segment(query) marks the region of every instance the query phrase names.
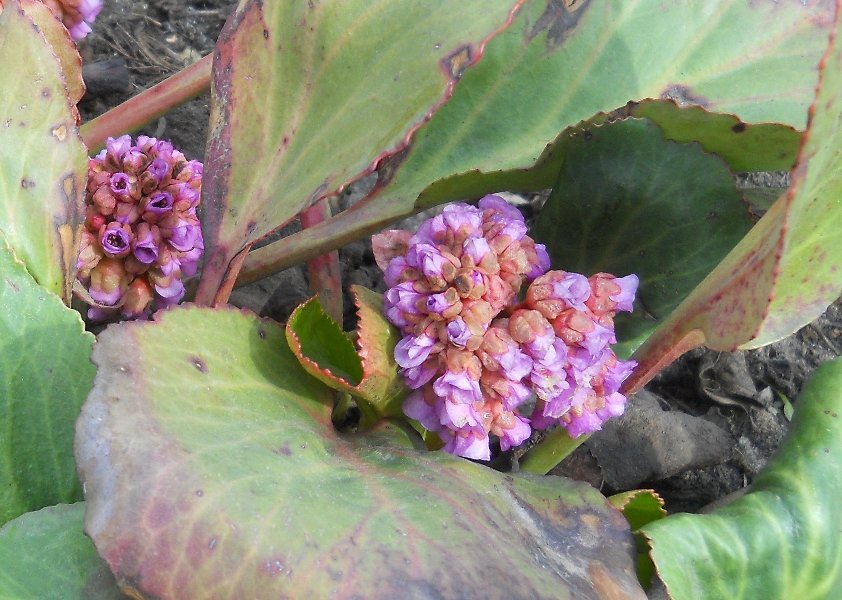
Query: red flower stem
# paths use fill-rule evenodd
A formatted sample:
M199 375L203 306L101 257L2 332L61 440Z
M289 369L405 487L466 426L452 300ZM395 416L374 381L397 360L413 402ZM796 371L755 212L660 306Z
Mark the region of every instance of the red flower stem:
M211 76L213 55L208 55L193 64L81 126L81 136L90 153L104 147L106 139L134 131L181 104L201 94L209 89Z
M376 201L363 201L337 215L300 232L284 238L250 253L244 262L236 283L237 287L256 281L289 267L309 260L315 257L377 232L387 225L414 213L412 209L408 211L393 204L383 202L378 197Z
M311 258L308 263L308 276L311 293L320 295L320 303L327 314L337 323L341 326L343 321L343 301L341 271L338 250L333 250L327 253ZM312 228L330 219L331 213L328 198L322 198L311 206L303 210L300 214L301 223L305 233L310 233L312 238Z

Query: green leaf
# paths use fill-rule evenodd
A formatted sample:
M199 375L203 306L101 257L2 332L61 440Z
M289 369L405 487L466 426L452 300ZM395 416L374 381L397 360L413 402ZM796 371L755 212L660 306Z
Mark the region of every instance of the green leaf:
M624 514L633 531L637 530L649 523L665 517L667 513L664 508L664 501L652 490L633 490L613 495L608 498L610 503Z
M71 505L57 505L22 515L0 528L0 576L0 598L8 600L119 600L124 598L107 566L97 554L93 544L83 533L84 502Z
M474 195L508 188L507 181L537 189L547 186L564 154L548 149L562 131L601 112L610 112L630 102L650 98L673 99L683 105L700 105L710 112L734 114L745 123L777 123L803 129L815 87L819 59L826 48L834 4L827 0L807 7L799 4L746 3L742 0L723 0L713 3L672 3L667 11L658 2L630 2L623 0L586 1L573 4L556 0L535 0L524 6L513 25L489 43L482 61L466 73L451 100L417 134L409 153L393 168L388 186L376 191L385 201L427 206L454 198L452 191L476 188ZM536 172L521 175L517 171L530 168L538 161Z
M717 157L704 153L697 144L680 144L665 140L657 127L645 120L631 119L589 129L571 138L567 144L567 155L551 196L538 217L532 234L535 239L546 244L554 268L590 274L604 271L623 277L633 272L640 277L636 310L631 314L617 317L618 337L623 344L618 350L626 356L688 295L751 228L751 220L726 165Z
M816 318L842 293L842 209L838 200L842 195L842 36L836 35L822 63L823 71L807 132L792 177L791 187L766 213L747 235L654 333L634 356L640 366L626 383L631 390L657 372L667 353L676 354L702 343L718 351L759 347L785 337ZM842 14L838 14L834 27L838 34Z
M357 308L358 321L356 335L357 351L341 330L320 307L318 299L312 299L296 308L286 324L286 335L288 344L306 371L330 387L351 394L365 415L360 427L366 427L383 417L402 415L402 401L407 393L394 358L394 348L400 338L397 330L388 323L383 314L383 296L356 284L351 289Z
M447 99L464 70L481 57L486 40L510 21L515 0L465 0L455 3L444 0L420 3L409 0L358 0L339 2L266 2L252 0L242 1L221 35L214 60L212 134L209 144L204 189L206 212L204 220L207 263L197 298L206 303L213 299L234 255L291 219L302 209L375 168L381 158L404 150L413 131Z
M509 189L535 190L550 187L565 156L565 130L597 115L646 98L674 99L682 106L699 104L709 112L733 115L745 124L772 123L803 130L817 80L819 60L826 48L834 11L832 0L809 3L746 2L742 0L667 3L614 0L566 2L559 0L529 0L510 27L489 42L481 61L464 74L451 99L417 132L407 152L386 160L380 169L381 177L370 198L321 228L314 228L299 242L279 242L256 251L244 264L244 272L283 260L283 254L329 234L345 241L374 231L417 210L447 201Z
M144 598L192 599L212 594L232 598L323 597L408 598L470 597L476 594L496 598L644 598L633 573L632 542L626 521L592 487L560 478L529 478L507 475L447 454L416 451L417 435L407 427L385 422L366 435L339 435L330 424L329 389L303 371L287 346L282 326L236 310L189 307L159 313L158 321L110 327L101 335L93 353L99 376L78 423L76 452L88 499L86 528L120 582L139 590Z
M344 389L357 386L362 379L362 366L353 344L338 325L324 312L317 296L297 307L290 316L286 328L287 341L303 366L310 374L327 384L338 389Z
M73 427L81 406L92 385L94 368L90 361L93 336L85 332L79 314L63 305L59 299L38 285L14 257L0 234L0 367L0 524L25 512L62 502L72 502L82 498L72 453Z
M82 60L76 44L65 27L56 23L56 16L44 3L38 0L18 0L20 7L33 22L49 44L52 51L59 60L62 78L67 87L67 96L71 106L71 110L78 123L79 117L76 106L87 91L82 76Z
M25 76L16 68L0 69L0 173L0 229L37 282L69 303L83 215L87 157L75 121L75 107L70 102L60 62L42 33L53 41L66 40L67 34L60 22L47 11L29 6L25 14L16 1L8 2L0 17L0 64L16 65L26 56ZM65 61L69 59L65 48L58 51Z
M621 511L631 526L635 538L637 553L637 572L638 578L645 588L649 589L655 572L655 567L649 554L650 550L648 542L639 529L649 523L665 517L664 501L652 490L632 490L608 497L609 502L616 508Z
M644 526L643 531L650 541L657 570L673 599L712 600L745 598L822 600L835 597L842 588L842 534L839 527L839 499L842 493L842 358L820 366L804 389L798 401L789 436L743 497L707 515L678 514Z
M746 124L734 115L712 113L699 106L680 107L673 101L657 101L647 100L632 107L629 112L635 117L646 118L656 123L662 130L667 139L680 142L698 141L705 151L717 154L736 172L759 171L785 171L793 167L801 141L801 133L791 126L767 123L757 124Z

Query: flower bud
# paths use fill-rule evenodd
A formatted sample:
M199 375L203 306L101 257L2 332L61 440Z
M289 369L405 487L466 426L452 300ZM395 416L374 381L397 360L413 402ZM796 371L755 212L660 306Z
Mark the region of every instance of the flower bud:
M146 315L154 298L153 290L144 278L135 278L129 285L124 295L124 302L121 312L123 317L129 319L135 319Z
M97 265L104 255L95 235L84 229L81 234L80 249L77 261L77 269L78 277L85 279L89 278L91 270Z
M127 225L114 221L101 228L99 234L99 241L105 255L112 258L121 258L129 254L133 237L132 229Z
M143 222L137 225L135 238L132 243L132 252L136 260L146 265L153 263L158 257L160 238L157 227L148 225L147 223Z
M117 203L117 199L113 195L109 186L103 185L94 192L92 196L92 201L101 215L108 216L112 215L115 207Z
M111 306L116 305L120 300L128 284L128 278L122 263L119 259L105 257L100 260L96 266L91 270L89 292L91 298L100 304Z

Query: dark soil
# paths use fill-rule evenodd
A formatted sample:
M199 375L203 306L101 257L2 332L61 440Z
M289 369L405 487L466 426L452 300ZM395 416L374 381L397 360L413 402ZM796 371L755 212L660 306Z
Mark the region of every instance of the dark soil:
M632 488L651 487L665 498L670 511L694 511L749 484L782 440L788 428L788 403L795 399L805 379L822 362L842 354L842 305L838 301L824 316L782 342L757 350L726 355L700 349L684 356L649 385L648 392L632 398L626 416L611 423L564 461L554 472L590 482L607 494ZM88 70L90 91L80 106L83 119L91 119L211 52L216 38L235 2L228 0L150 0L145 3L109 0L81 48ZM282 321L296 305L310 296L303 268L294 268L235 292L231 301ZM205 94L146 127L142 133L170 140L190 158L203 158L209 112L209 94ZM358 283L382 291L383 285L369 246L361 241L342 250L345 284ZM335 201L342 209L359 196L365 180ZM508 456L494 464L512 464Z

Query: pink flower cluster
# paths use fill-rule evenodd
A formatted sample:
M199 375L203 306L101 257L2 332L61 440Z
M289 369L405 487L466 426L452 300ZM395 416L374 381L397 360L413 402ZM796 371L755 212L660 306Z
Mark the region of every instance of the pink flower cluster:
M128 319L146 317L151 312L153 300L158 309L179 303L185 293L182 277L195 275L204 247L196 208L200 200L203 165L197 161L189 161L168 142L141 135L134 146L130 136L124 135L117 139L109 138L106 149L89 161L86 217L77 264L77 278L95 304L88 310L88 317L94 320L106 320L120 317Z
M88 35L92 30L90 26L98 15L102 8L102 0L44 0L44 2L63 22L73 39L79 41Z
M448 205L441 214L424 222L415 234L395 229L373 236L374 253L389 288L384 297L385 316L404 334L394 353L406 383L413 391L404 403L404 413L439 435L449 453L477 459L490 459L489 435L498 436L503 451L520 444L530 437L532 429L544 429L557 423L574 436L598 430L607 418L622 414L626 399L618 390L635 365L632 361L619 361L609 346L616 341L612 320L617 311L631 311L638 280L634 274L620 279L601 273L589 278L573 273L550 271L547 251L529 237L521 213L498 196L489 195L480 200L478 208L460 203ZM521 303L518 295L524 282L531 282ZM534 407L527 418L519 411L526 403Z

